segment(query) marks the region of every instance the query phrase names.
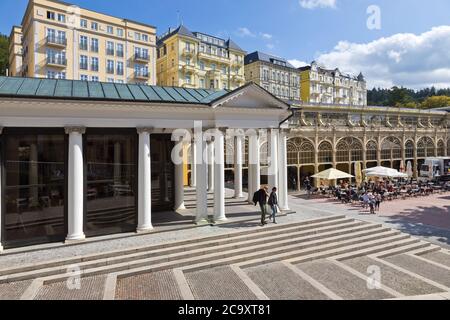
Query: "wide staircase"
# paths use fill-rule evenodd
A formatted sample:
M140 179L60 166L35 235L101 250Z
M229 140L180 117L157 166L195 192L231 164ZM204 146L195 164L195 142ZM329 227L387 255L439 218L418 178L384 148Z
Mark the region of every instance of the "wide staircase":
M364 222L342 216L331 216L301 222L260 227L213 236L93 254L0 270L0 299L223 299L240 300L293 299L297 300L320 299L399 299L421 296L436 299L448 299L450 288L450 255L449 251L396 230L390 229L378 224Z

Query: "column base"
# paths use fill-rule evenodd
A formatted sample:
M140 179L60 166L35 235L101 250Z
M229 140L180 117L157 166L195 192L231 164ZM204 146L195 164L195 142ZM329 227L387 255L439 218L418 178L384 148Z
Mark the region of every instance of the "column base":
M154 230L153 226L145 226L143 227L138 227L136 231L137 234L141 234L148 233L152 232Z
M244 199L244 195L242 194L237 194L239 195L235 195L234 198L235 199Z
M222 218L214 218L213 224L218 224L223 223L228 221L228 218L224 217L220 217Z
M85 234L80 234L82 235L70 236L66 237L65 242L63 243L68 244L72 244L76 243L83 242L87 239L86 238Z
M174 208L174 211L182 210L186 210L185 204L183 203L182 205L177 208Z
M196 219L195 224L198 226L206 225L210 225L211 223L208 219L204 218L201 219L197 220Z

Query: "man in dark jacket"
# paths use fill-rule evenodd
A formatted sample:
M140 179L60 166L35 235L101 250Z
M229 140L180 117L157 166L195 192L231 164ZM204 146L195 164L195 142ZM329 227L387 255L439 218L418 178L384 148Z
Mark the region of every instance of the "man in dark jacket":
M267 199L269 195L268 194L268 190L267 186L265 187L261 187L261 189L254 194L253 201L255 205L255 206L259 203L261 211L261 225L263 226L267 224L266 220L267 210Z
M269 219L273 219L273 223L276 224L277 224L276 219L276 214L278 210L278 202L277 189L278 188L274 187L269 197L268 204L271 208L272 212L269 218Z

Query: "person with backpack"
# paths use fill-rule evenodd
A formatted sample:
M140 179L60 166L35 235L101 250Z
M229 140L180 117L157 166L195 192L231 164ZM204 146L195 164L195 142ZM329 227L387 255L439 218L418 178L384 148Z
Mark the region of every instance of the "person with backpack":
M261 213L261 225L263 226L267 224L266 220L267 210L267 200L269 196L268 191L268 186L263 186L265 187L261 187L257 192L256 191L253 197L253 202L255 206L258 204L260 205Z
M269 218L269 220L272 219L274 224L277 224L276 219L276 215L278 211L278 202L277 189L278 188L274 187L269 197L268 203L271 208L272 212Z

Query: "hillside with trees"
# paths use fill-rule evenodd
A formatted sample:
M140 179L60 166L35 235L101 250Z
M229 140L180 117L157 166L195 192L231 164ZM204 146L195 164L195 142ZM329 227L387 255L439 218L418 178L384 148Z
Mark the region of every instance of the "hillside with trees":
M414 90L396 86L390 89L375 88L371 90L368 90L368 105L381 106L391 106L405 108L412 108L429 109L450 106L450 88L444 89L437 89L433 87L419 90Z
M0 75L6 75L6 70L8 67L9 60L8 58L9 52L8 54L9 48L9 41L8 37L2 34L0 34Z

